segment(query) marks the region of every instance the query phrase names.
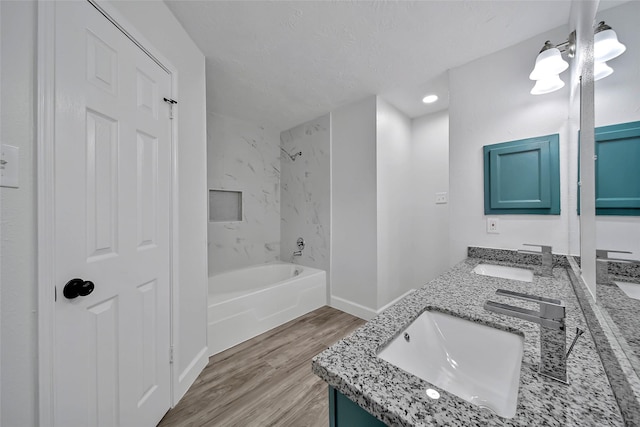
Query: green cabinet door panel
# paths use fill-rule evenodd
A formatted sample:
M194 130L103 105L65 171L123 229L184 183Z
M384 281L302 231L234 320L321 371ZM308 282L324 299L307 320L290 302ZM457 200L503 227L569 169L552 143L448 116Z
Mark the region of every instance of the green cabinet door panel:
M640 122L627 123L596 128L595 133L596 166L595 170L596 180L596 206L597 214L602 215L612 214L619 215L624 211L628 215L640 215Z
M640 216L640 122L630 122L595 128L595 151L596 157L595 170L596 216ZM580 214L580 194L578 190L578 214ZM578 155L578 176L580 176L580 164Z
M559 215L560 209L559 135L545 136L496 144L483 147L484 155L484 182L485 214L528 214Z

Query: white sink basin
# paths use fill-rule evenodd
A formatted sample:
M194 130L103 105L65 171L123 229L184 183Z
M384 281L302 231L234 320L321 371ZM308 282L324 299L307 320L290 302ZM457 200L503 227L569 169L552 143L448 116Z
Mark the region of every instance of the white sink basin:
M473 270L474 273L481 275L522 281L527 282L533 282L533 271L528 269L486 264L478 264Z
M425 311L385 347L378 353L378 357L396 366L401 369L476 405L490 409L500 416L510 418L515 417L524 339L519 335L515 334L435 311ZM405 338L407 333L409 340Z
M640 284L627 282L616 281L614 282L628 297L635 299L640 300Z

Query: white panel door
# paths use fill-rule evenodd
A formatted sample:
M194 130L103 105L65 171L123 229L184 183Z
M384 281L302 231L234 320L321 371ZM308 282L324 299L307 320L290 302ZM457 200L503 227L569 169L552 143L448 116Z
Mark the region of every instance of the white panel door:
M54 416L56 426L155 426L170 407L169 215L170 209L170 146L171 124L168 105L162 99L171 95L171 77L88 2L56 2L55 77L55 273L57 297L55 305ZM75 278L82 279L66 286L67 296L63 295L66 283Z

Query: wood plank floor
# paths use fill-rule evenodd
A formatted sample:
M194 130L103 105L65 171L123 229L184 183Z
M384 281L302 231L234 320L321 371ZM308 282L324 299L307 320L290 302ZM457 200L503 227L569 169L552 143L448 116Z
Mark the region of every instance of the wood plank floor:
M257 426L325 427L329 426L328 413L328 395L326 383L311 372L311 358L364 323L361 319L332 308L325 306L210 358L209 363L177 406L166 414L158 426L200 426L241 427Z

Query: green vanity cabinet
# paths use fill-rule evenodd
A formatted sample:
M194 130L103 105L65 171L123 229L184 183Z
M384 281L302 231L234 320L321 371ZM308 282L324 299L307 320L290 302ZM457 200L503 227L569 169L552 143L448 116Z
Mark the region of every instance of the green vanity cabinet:
M385 427L386 425L331 386L329 386L329 409L330 427Z

